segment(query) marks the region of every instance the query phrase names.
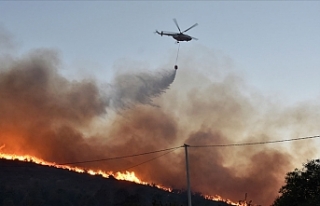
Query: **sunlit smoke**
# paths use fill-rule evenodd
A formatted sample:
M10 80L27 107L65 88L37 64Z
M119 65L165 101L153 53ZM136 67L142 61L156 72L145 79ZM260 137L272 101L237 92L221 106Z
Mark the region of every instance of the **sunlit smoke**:
M107 94L107 98L110 106L114 109L121 109L128 108L138 103L141 104L146 104L153 105L152 98L156 97L163 93L169 86L174 80L176 73L176 70L165 71L153 73L141 72L134 72L117 75L111 85L111 88Z
M44 49L35 50L23 56L13 56L10 61L6 58L0 58L0 152L21 155L31 155L52 162L61 163L100 159L152 151L187 144L198 145L284 139L311 135L318 132L319 108L318 104L309 104L293 105L286 107L280 102L264 95L246 85L244 79L229 68L225 70L224 65L231 65L228 58L219 58L207 50L194 48L197 55L202 57L200 65L199 60L182 52L180 61L178 76L172 66L160 68L160 72L133 71L116 75L107 91L92 79L84 79L80 81L70 81L59 74L60 63L58 52ZM245 193L257 203L267 205L272 202L284 180L285 173L291 170L295 162L303 162L315 154L312 140L288 145L269 145L226 148L189 148L191 185L193 191L205 194L219 195L234 202L242 198ZM164 185L169 188L186 188L185 177L185 159L183 150L177 150L167 155L145 164L138 165L155 156L149 155L110 161L100 161L74 165L87 169L125 172L127 168L139 175L142 181ZM108 109L121 112L109 116ZM211 70L214 77L202 72Z

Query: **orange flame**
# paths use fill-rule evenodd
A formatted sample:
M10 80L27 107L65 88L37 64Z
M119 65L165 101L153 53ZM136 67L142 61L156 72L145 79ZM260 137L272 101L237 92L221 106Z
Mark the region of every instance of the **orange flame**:
M92 175L100 175L106 178L110 176L114 177L118 180L124 180L137 183L139 184L148 185L149 183L143 181L136 176L134 172L127 171L123 173L121 172L110 172L112 171L107 172L100 170L87 170L83 168L65 165L59 165L55 163L46 161L40 158L28 155L22 155L8 154L0 153L0 159L15 160L17 160L27 162L31 162L42 165L49 166L57 168L64 169L75 172L82 173L86 173ZM171 190L173 189L158 185L154 185L155 187L168 191L173 191Z
M42 165L49 166L57 168L64 169L75 172L82 173L86 173L92 175L100 175L106 178L110 176L112 176L118 180L124 180L144 185L151 185L148 183L143 181L136 176L134 172L127 171L123 173L121 172L110 172L112 171L107 172L100 170L88 170L78 167L71 166L65 165L59 165L55 163L46 161L40 158L28 155L22 155L8 154L0 153L0 159L15 160L17 160L27 162L31 162ZM222 201L231 205L239 206L238 205L240 204L236 203L235 203L228 199L223 199L221 196L217 195L211 196L213 195L203 195L204 198L209 200L218 201ZM159 185L151 184L154 186L160 189L167 191L172 192L172 188L166 187Z
M209 200L218 201L224 202L231 205L238 206L239 206L239 204L231 201L232 200L222 198L221 196L217 195L203 195L204 198Z

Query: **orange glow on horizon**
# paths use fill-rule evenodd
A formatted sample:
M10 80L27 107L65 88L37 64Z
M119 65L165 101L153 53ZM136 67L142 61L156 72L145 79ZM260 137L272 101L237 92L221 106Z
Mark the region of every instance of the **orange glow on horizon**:
M127 171L123 173L121 172L114 172L110 171L108 172L100 170L86 169L80 167L64 165L60 165L53 162L49 162L39 158L29 155L24 155L8 154L0 153L0 159L13 160L17 160L25 162L32 162L37 164L42 165L58 168L80 173L86 173L92 175L100 175L104 177L105 178L109 178L109 176L113 176L115 179L119 180L123 180L138 183L136 184L148 185L149 183L143 181L136 176L134 172ZM162 189L166 191L172 191L172 189L158 185L153 185L160 189Z
M109 178L109 176L113 176L115 179L119 180L123 180L133 182L138 184L147 185L151 185L151 184L143 181L136 176L134 172L127 171L123 173L121 172L113 172L111 171L107 172L100 170L95 170L89 169L89 170L79 167L64 165L59 165L55 163L46 161L40 158L28 155L22 155L8 154L0 153L0 159L13 160L17 160L25 162L32 162L41 165L64 169L75 172L82 173L86 173L92 175L100 175L105 178ZM203 195L204 198L209 200L218 201L222 201L231 205L239 206L238 205L240 204L236 203L235 203L228 199L223 199L221 196L217 195ZM154 186L160 189L167 191L172 192L172 188L152 184L152 186Z
M211 200L224 202L228 204L236 206L240 206L239 204L231 201L232 200L222 198L221 196L217 195L203 195L204 198L207 199Z

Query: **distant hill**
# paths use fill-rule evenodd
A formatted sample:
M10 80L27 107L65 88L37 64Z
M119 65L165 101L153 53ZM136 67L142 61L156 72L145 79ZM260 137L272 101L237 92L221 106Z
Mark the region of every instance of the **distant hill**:
M117 180L114 178L104 178L101 176L94 176L87 174L83 174L53 167L40 165L30 162L25 162L0 159L0 205L7 206L71 206L75 205L84 206L182 206L187 205L187 196L185 191L176 190L172 192L165 191L152 186L142 185L126 181ZM193 194L192 199L193 206L227 206L227 203L214 201L204 199L200 194Z

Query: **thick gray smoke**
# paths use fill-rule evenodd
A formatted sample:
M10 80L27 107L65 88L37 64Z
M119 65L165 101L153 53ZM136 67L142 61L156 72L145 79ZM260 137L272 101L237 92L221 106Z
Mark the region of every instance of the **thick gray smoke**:
M142 72L136 73L132 72L118 75L113 82L111 88L106 95L109 103L109 106L115 109L121 109L128 108L138 103L141 104L147 104L152 105L152 99L158 96L164 92L174 80L176 72L177 71L172 69L171 71L165 71L153 73Z
M286 139L317 134L320 108L318 104L305 104L287 106L248 87L240 76L231 72L229 58L218 58L213 52L208 52L202 48L197 50L197 55L202 57L200 61L193 56L182 55L179 73L175 78L176 71L169 66L170 70L156 73L145 73L134 72L117 75L108 90L104 90L94 80L70 81L59 74L60 63L56 52L48 50L36 50L22 57L0 58L0 150L5 153L26 154L33 155L57 163L74 162L135 154L188 144L193 145L219 144ZM280 187L283 183L285 174L316 154L314 141L302 141L283 145L218 148L189 148L192 191L210 194L216 194L234 201L241 199L247 192L249 198L262 205L269 205L275 198ZM130 167L142 180L176 188L185 188L185 163L184 150L180 149L154 161L137 166L137 165L155 156L148 156L112 161L103 161L76 165L81 167L111 171L124 171ZM122 111L109 114L108 109ZM211 73L204 74L205 70Z

